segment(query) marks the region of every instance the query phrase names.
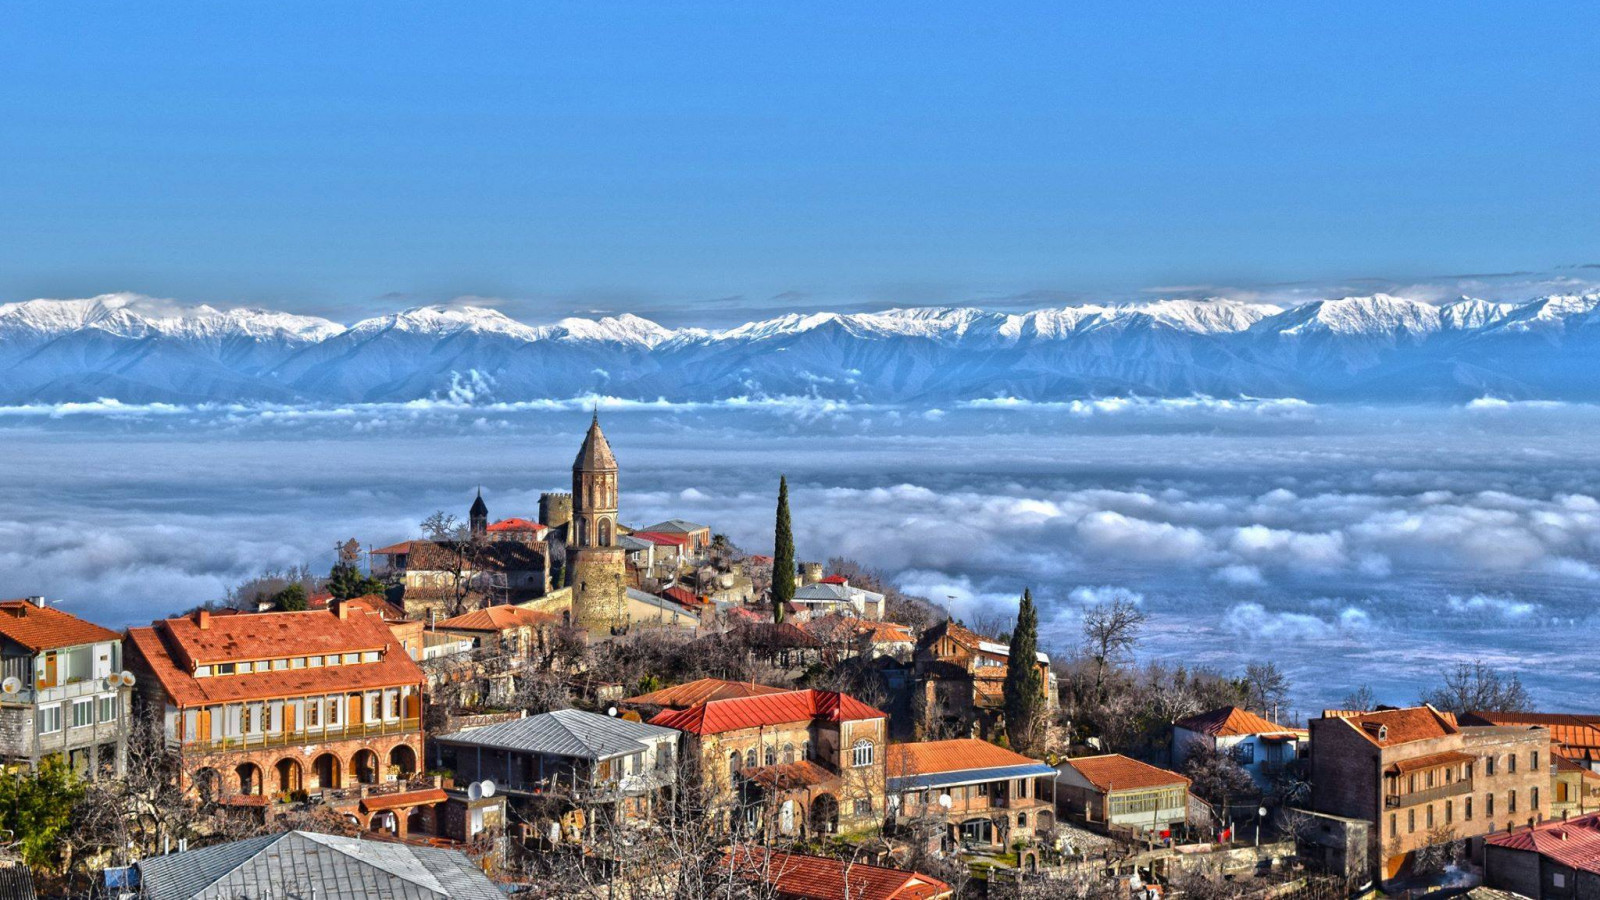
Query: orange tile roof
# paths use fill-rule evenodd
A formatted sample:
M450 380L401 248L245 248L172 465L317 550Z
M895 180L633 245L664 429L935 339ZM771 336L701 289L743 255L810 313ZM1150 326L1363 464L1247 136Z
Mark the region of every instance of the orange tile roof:
M1465 724L1511 726L1524 725L1548 727L1553 743L1569 748L1600 749L1600 716L1575 714L1472 712L1462 716Z
M1119 754L1104 755L1063 760L1065 764L1070 766L1098 789L1105 792L1151 788L1190 783L1190 779L1176 773L1150 765Z
M1226 706L1179 720L1174 725L1188 730L1213 736L1274 735L1285 735L1294 734L1298 731L1275 723L1247 710L1234 706Z
M33 652L70 647L100 642L120 641L121 637L118 633L48 606L40 607L26 599L0 601L0 634Z
M535 627L556 624L561 618L553 614L509 605L499 605L482 608L437 622L434 628L444 630L498 632L513 628L528 626Z
M1449 765L1475 761L1475 756L1459 751L1446 751L1397 761L1389 767L1387 774L1401 774Z
M1038 764L1038 761L974 737L948 740L893 744L888 747L887 772L890 777L933 774L977 769Z
M1337 716L1374 744L1385 748L1415 741L1440 737L1459 732L1454 721L1431 707L1423 706ZM1380 738L1380 728L1384 729L1384 737Z
M835 722L886 718L887 714L842 693L808 689L765 695L707 701L683 710L665 710L653 717L649 723L701 735L721 733L748 728L816 720Z
M743 846L724 851L723 862L731 872L750 880L770 884L782 900L937 900L953 895L948 883L923 874L903 870L859 864L848 864L843 860L773 851L761 847Z
M821 640L832 640L855 636L865 636L873 643L911 643L915 640L908 627L897 623L867 620L839 614L830 614L807 622L801 627L809 634Z
M1486 839L1489 844L1510 849L1533 852L1569 867L1590 873L1600 873L1600 813L1564 820L1553 820L1532 828L1489 835Z
M549 529L545 525L525 519L516 517L512 517L489 524L486 529L489 532L533 531L537 532Z
M712 678L703 678L683 684L665 688L620 701L627 705L654 706L673 709L685 709L706 701L743 697L786 693L790 689L745 682L738 682Z
M411 550L412 541L406 541L369 551L373 555L391 555L408 554Z
M421 684L425 680L421 670L398 645L387 625L375 614L353 609L347 619L324 611L258 613L210 619L203 630L191 617L155 621L151 627L129 628L128 643L179 708L245 700L283 698ZM195 678L193 665L229 661L261 660L367 651L383 651L379 662Z
M813 787L838 781L838 776L809 760L801 760L793 763L742 769L740 774L746 779L776 790L792 790L804 787Z

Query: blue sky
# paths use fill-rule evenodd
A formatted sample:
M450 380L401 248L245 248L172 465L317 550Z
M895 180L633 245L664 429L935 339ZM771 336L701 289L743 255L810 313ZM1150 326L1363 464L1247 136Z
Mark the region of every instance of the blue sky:
M403 305L479 295L528 320L595 309L703 319L775 308L973 302L1034 305L1079 297L1419 281L1600 263L1599 58L1591 50L1600 15L1590 4L913 4L143 4L71 5L39 2L0 6L0 301L127 290L197 302L267 305L347 317Z

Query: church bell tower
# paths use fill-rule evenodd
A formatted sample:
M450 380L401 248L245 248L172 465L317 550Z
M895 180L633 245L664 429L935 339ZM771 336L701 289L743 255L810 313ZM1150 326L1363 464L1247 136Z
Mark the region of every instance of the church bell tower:
M573 466L572 511L568 528L570 580L573 589L572 614L574 622L596 635L616 632L627 624L625 600L625 551L617 545L618 477L617 462L599 424L596 413Z

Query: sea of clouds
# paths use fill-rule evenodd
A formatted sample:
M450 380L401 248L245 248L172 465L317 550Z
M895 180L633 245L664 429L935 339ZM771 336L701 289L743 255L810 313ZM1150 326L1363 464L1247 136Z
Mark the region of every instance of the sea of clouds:
M1599 409L1579 405L1482 403L1450 408L1321 407L1297 402L1103 400L1076 404L983 403L942 410L864 406L799 398L685 405L582 398L560 403L481 406L459 402L301 407L141 407L110 403L0 410L0 595L46 594L66 609L114 626L140 622L212 599L262 569L331 565L334 543L354 536L372 547L414 535L419 520L437 508L462 514L481 483L493 515L532 515L540 490L563 489L589 410L598 406L622 464L624 519L639 525L674 515L706 522L753 551L769 547L777 474L788 474L801 557L852 556L964 614L1011 607L1025 586L1041 600L1045 645L1069 652L1087 606L1115 597L1138 603L1152 615L1143 654L1229 669L1269 659L1292 672L1297 706L1311 711L1368 682L1389 702L1410 702L1450 661L1481 658L1518 670L1548 707L1581 708L1600 691L1600 674L1573 650L1600 636L1594 598L1600 586Z

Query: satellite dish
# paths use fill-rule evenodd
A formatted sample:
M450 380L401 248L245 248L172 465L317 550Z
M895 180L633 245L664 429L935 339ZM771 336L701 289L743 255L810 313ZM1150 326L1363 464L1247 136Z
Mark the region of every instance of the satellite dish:
M125 670L119 673L119 677L122 684L130 687L134 686L137 680L134 674L129 671Z
M608 708L607 715L612 717L616 717L618 713L617 708L614 706Z
M481 796L486 799L494 796L496 791L496 786L494 782L487 779L481 782Z
M477 782L472 782L467 789L467 794L469 801L479 801L482 797L482 790L481 783Z
M19 693L22 687L22 681L15 677L7 677L0 684L0 692L9 695L13 695Z
M938 802L941 808L948 810L952 807L952 799L948 793L942 793L939 797Z

